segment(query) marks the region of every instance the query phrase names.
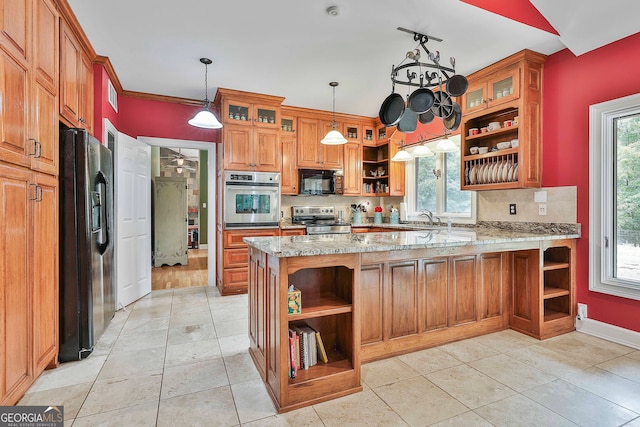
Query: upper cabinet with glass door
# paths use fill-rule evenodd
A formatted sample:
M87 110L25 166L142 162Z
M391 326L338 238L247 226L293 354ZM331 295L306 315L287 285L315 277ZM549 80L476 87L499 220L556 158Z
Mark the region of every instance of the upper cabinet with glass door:
M470 82L469 88L463 96L462 103L463 111L465 114L494 107L495 106L509 102L519 98L520 74L520 68L516 65L501 70L481 80Z
M224 123L256 126L276 129L280 129L282 125L280 115L280 106L284 98L219 88L214 101L214 105L219 106L221 116L220 120Z
M468 76L469 88L462 100L463 117L461 127L461 163L460 174L461 190L487 190L513 188L540 187L542 174L542 72L546 56L529 50L524 50Z

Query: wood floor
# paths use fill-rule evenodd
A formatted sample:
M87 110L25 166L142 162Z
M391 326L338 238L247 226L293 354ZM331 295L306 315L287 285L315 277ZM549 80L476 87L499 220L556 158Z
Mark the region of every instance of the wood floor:
M152 267L152 290L170 289L191 287L198 286L207 286L208 266L207 249L188 249L188 265L184 266L180 265L172 266Z

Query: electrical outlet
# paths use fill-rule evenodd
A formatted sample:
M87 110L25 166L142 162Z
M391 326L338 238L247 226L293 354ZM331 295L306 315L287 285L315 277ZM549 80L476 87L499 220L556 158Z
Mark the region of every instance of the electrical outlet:
M578 320L583 320L587 318L588 318L587 313L587 304L579 303L577 304L578 308L578 311L577 316Z
M509 203L509 214L512 215L516 215L516 205L515 203L511 203L510 205Z
M539 215L543 216L546 215L547 215L547 205L545 204L539 204Z

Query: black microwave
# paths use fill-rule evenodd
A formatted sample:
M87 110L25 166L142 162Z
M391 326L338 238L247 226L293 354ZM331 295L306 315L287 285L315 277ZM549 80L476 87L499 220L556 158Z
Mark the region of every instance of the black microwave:
M299 194L310 195L323 195L342 194L342 178L342 174L334 170L323 170L299 169Z

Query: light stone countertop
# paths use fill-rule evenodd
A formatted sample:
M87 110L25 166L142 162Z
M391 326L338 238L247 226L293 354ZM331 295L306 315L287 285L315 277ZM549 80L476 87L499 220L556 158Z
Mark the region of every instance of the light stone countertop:
M580 233L573 231L561 233L538 233L523 231L515 231L489 227L475 228L453 228L450 234L445 226L432 230L396 231L350 234L305 235L301 236L275 237L248 237L243 239L249 246L273 256L281 258L307 256L372 252L455 247L498 244L506 244L526 242L538 242L548 240L575 239L580 237Z

